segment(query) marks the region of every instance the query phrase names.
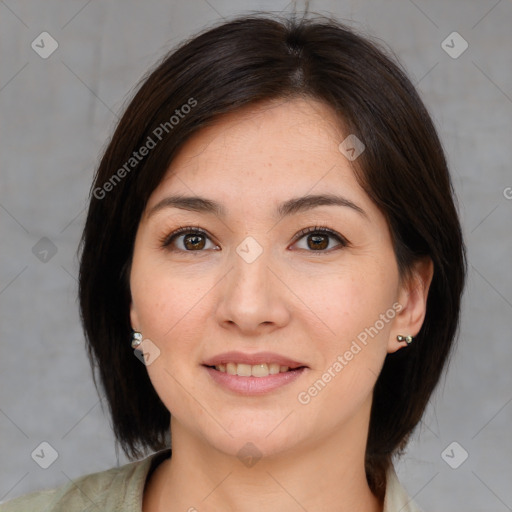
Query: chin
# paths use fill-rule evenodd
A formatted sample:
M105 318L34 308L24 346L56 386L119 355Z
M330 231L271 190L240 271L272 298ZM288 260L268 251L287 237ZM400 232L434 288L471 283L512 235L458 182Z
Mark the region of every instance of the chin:
M248 434L232 438L214 441L212 439L212 445L219 451L228 456L237 458L248 467L251 467L254 463L263 458L268 458L277 456L293 448L293 443L282 438L271 440L262 435L260 436Z
M283 422L284 414L275 420L272 415L272 420L261 422L260 420L257 425L243 421L243 414L239 421L232 421L226 429L228 433L217 425L215 429L207 428L201 434L208 444L226 455L236 457L240 459L268 457L276 456L296 447L304 433L303 428L296 432L289 428L291 425L283 425L288 422L289 418Z

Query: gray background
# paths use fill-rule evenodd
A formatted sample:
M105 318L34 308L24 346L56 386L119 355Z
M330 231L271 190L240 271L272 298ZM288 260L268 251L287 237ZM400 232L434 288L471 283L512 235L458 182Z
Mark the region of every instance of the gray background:
M0 0L1 75L0 80L1 139L0 219L2 260L0 278L1 341L0 374L0 502L39 488L57 486L77 477L128 462L122 453L116 453L110 422L95 391L85 352L76 301L77 247L85 216L85 206L94 170L125 102L140 78L161 55L184 38L225 17L250 10L304 10L304 4L289 2L215 0L171 1L23 1ZM511 255L512 185L512 4L510 0L454 1L390 0L386 1L311 1L309 11L331 13L362 31L385 41L401 59L431 112L448 155L468 248L469 271L458 350L404 457L397 464L398 475L411 496L427 511L512 511L511 371L512 291ZM30 46L42 31L48 31L60 46L48 59L42 59ZM30 455L45 440L58 452L58 457L48 469L41 469ZM455 30L470 44L458 58L449 57L440 44ZM455 470L440 455L452 441L458 442L447 460L460 463L465 450L470 456Z

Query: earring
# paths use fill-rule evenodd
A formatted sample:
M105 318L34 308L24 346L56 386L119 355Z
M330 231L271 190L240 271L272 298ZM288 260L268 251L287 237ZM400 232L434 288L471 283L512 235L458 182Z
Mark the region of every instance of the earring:
M411 344L414 338L414 337L409 335L407 336L398 335L397 338L398 341L404 341L408 344L407 345Z
M132 348L137 349L137 348L142 342L143 336L142 338L142 333L135 331L134 331L132 335L132 340L131 344Z

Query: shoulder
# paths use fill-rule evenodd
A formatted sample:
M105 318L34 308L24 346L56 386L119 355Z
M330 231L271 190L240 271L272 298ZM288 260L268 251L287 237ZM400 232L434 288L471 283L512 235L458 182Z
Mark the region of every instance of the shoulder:
M405 490L400 483L396 474L394 467L391 464L386 474L386 491L384 501L384 507L383 512L395 512L399 510L402 512L422 512L415 502L410 498Z
M0 505L0 512L89 512L101 510L105 512L117 510L122 510L128 512L140 512L144 487L148 473L169 451L165 450L149 456L144 459L126 464L122 466L86 475L55 488L42 490L29 493Z

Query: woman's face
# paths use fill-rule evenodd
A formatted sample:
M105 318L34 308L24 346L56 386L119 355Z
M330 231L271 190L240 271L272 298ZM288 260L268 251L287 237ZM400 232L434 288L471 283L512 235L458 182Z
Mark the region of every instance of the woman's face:
M130 280L132 296L131 313L132 328L142 332L147 353L147 369L154 388L170 412L174 427L228 454L236 454L248 441L266 456L300 446L314 446L331 436L366 435L373 388L387 353L401 348L395 335L416 333L404 331L407 291L402 289L387 222L357 182L348 160L338 147L349 134L341 132L333 113L319 101L294 100L268 103L226 116L214 125L204 129L188 141L149 200L137 231ZM338 202L329 204L325 199L305 200L310 196L338 196ZM199 197L209 202L185 201L183 197ZM170 198L181 196L180 204ZM174 236L179 227L187 228ZM214 201L220 210L210 207Z

